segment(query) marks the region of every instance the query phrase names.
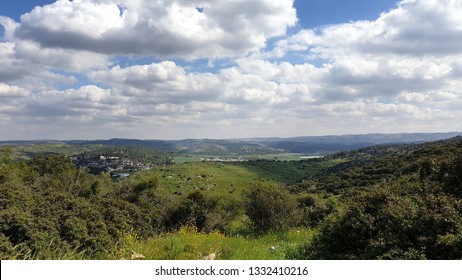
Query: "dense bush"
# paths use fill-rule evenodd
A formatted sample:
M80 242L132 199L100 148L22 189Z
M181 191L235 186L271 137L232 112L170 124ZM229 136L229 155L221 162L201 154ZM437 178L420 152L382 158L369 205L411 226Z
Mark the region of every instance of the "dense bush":
M300 258L322 259L462 259L462 201L450 196L440 193L434 193L431 186L425 186L411 182L403 182L386 185L380 185L370 191L361 192L359 196L348 201L344 210L330 218L322 225L320 233L313 243L300 249Z
M304 194L297 197L298 206L301 216L300 225L305 227L314 228L320 225L326 218L329 215L335 211L337 207L337 200L334 196L329 196L325 198L319 195L309 194Z
M220 197L213 197L207 196L204 192L196 190L192 192L180 200L176 207L170 210L164 220L164 226L166 230L176 230L183 226L193 226L199 230L199 231L210 232L215 230L224 231L226 226L234 219L241 214L242 207L239 200Z
M330 215L320 227L320 231L314 241L300 248L293 258L322 259L462 259L462 202L461 198L462 166L462 146L459 139L414 146L391 157L374 159L363 165L344 170L311 181L309 185L315 185L320 189L333 190L343 195L342 211ZM317 201L308 195L302 203L306 205L305 212Z
M297 202L296 197L292 195L287 191L276 185L271 183L257 182L250 189L246 194L244 203L245 211L250 220L257 231L264 232L271 230L278 230L287 229L296 225L300 219L299 212L297 208Z
M0 241L2 245L2 258L50 259L63 258L105 258L110 252L116 248L120 237L126 232L135 232L140 236L147 236L153 233L150 214L137 205L124 200L118 197L111 191L116 189L115 184L105 175L95 176L90 174L84 169L78 169L65 157L58 155L48 155L40 156L28 162L14 162L8 159L8 155L3 153L0 165L0 173L5 180L0 183ZM154 184L155 180L142 180L130 190L135 193Z

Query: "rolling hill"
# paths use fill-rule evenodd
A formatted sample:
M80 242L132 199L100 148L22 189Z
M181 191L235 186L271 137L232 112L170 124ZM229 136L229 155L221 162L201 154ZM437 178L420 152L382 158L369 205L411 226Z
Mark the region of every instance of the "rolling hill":
M107 140L61 140L9 141L0 141L0 146L19 146L43 144L97 145L147 147L153 148L165 151L188 155L203 155L218 156L262 154L297 153L315 155L323 155L343 151L358 149L375 145L390 144L421 143L451 138L457 136L462 135L462 132L451 132L447 133L416 133L382 134L342 135L318 136L309 136L286 138L254 138L232 139L194 139L172 140L148 140L116 138Z

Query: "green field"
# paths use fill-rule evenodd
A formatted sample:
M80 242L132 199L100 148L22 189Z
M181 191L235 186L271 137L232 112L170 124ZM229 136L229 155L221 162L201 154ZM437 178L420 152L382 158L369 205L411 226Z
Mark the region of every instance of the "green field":
M167 188L172 191L177 191L183 193L187 193L194 190L200 190L218 194L225 194L236 191L240 192L251 182L258 179L260 175L252 170L239 165L207 162L196 162L194 163L188 163L180 164L159 168L149 171L159 174L160 180L160 186Z
M323 170L341 162L342 160L319 161L311 160L287 162L281 161L265 161L261 160L235 163L209 162L191 162L155 168L145 173L154 173L158 175L160 180L160 186L178 194L186 194L194 190L200 190L212 194L225 195L233 193L239 195L249 186L254 182L258 180L268 181L280 184L287 185L299 183L303 180L319 174Z

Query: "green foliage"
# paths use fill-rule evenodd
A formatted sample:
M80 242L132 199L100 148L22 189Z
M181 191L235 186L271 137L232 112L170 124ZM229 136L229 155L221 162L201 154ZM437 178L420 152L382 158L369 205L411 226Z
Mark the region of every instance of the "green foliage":
M304 185L297 188L299 193L302 188L320 193L324 190L342 195L340 210L332 212L320 226L320 231L313 241L299 248L294 255L300 258L318 259L462 259L462 212L460 196L462 147L459 139L419 145L404 146L401 150L394 147L391 153L387 152L378 157L370 157L363 163L356 162L346 168L334 168L327 175L306 181ZM316 200L310 195L306 198L300 198L305 206L305 215ZM361 154L359 158L365 158Z
M113 182L104 175L96 176L89 174L83 169L78 169L65 157L58 155L47 155L38 157L27 163L10 161L1 165L2 174L9 173L5 182L0 183L0 232L4 258L19 259L98 258L103 258L117 246L120 233L135 228L139 230L141 236L146 236L153 233L150 215L136 205L110 194L112 189L116 189Z
M307 178L318 175L327 168L339 163L339 160L326 160L315 158L316 159L287 161L271 160L263 160L261 159L238 163L234 163L235 165L244 167L257 174L259 178L264 178L277 183L289 185L301 182L302 181Z
M13 153L13 149L11 147L7 146L3 147L2 147L0 151L0 164L7 164L11 162Z
M12 148L13 152L13 158L16 160L32 159L38 156L48 154L59 154L67 156L70 156L79 154L98 149L101 149L102 145L75 145L60 143L34 143L36 144L22 145L15 146Z
M31 160L29 164L33 170L39 173L40 176L44 176L46 175L58 177L66 171L70 171L75 169L75 167L72 163L69 158L63 155L40 155Z
M301 214L301 218L300 225L307 227L315 228L321 224L325 220L327 216L334 212L337 208L338 201L334 196L330 196L324 197L320 195L314 194L301 194L297 199L299 210Z
M371 191L360 193L358 197L349 199L344 210L327 221L321 228L321 232L312 243L300 249L304 258L327 259L457 259L462 257L462 222L461 201L441 193L433 193L431 186L427 187L411 182L399 182L388 185L379 185Z
M215 197L207 196L203 191L194 191L189 194L180 200L176 207L170 211L164 221L164 225L167 230L177 230L182 226L192 225L200 231L210 232L216 230L224 231L226 226L238 216L241 212L242 207L240 201L233 199L228 199L221 197Z
M454 156L454 157L449 159L449 160L442 164L436 176L433 180L442 182L444 191L449 194L451 194L459 198L462 198L462 142L459 146L459 149Z
M265 232L271 230L281 230L290 228L296 225L299 220L299 213L297 210L297 199L287 191L274 184L261 182L258 182L252 186L245 196L245 212L257 231Z
M155 174L143 174L142 176L138 176L135 180L135 182L131 187L133 192L135 196L139 196L143 191L150 190L154 190L158 188L159 186L159 177Z

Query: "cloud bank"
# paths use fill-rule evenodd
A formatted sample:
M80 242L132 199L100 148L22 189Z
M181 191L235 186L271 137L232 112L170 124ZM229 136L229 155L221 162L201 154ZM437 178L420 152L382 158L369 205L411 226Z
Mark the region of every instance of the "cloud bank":
M293 1L282 0L230 1L156 1L60 0L53 4L36 8L16 22L4 16L0 20L5 30L0 46L0 122L7 138L100 138L119 137L158 138L284 136L384 132L406 132L462 131L462 103L462 0L403 0L393 9L380 15L374 21L360 21L308 29L297 27L297 16ZM196 66L204 60L215 66L208 69Z

